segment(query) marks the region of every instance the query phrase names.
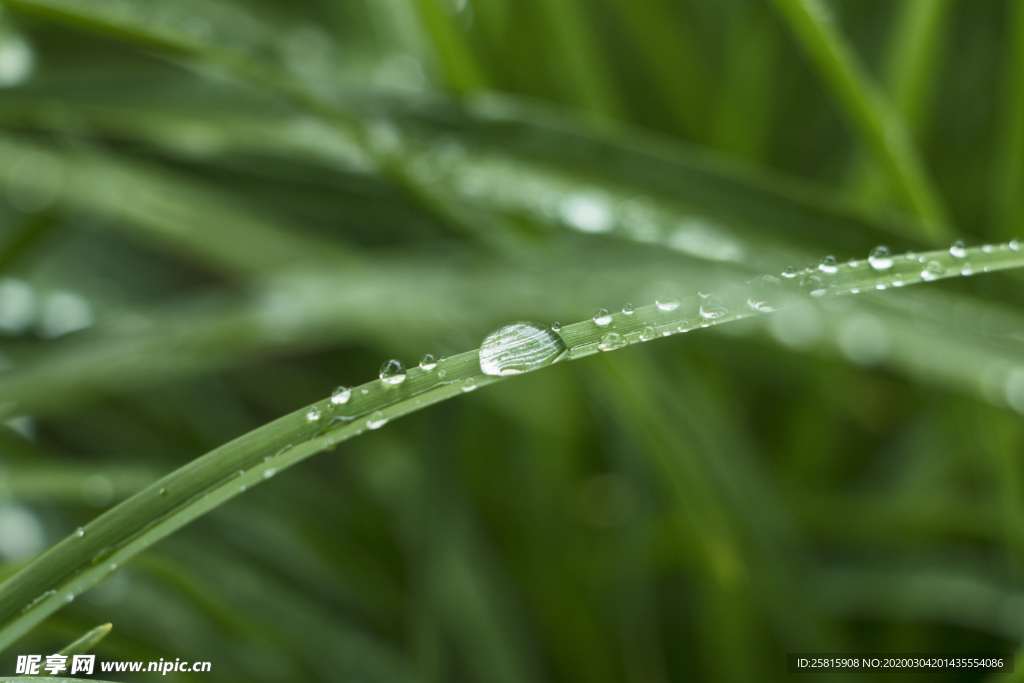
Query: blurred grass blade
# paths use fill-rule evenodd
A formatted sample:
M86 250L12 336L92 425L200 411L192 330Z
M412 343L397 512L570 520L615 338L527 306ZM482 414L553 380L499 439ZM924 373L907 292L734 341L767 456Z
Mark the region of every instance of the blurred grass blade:
M94 649L98 643L104 639L111 631L113 627L111 623L107 623L96 627L87 632L81 637L60 650L58 654L69 656L85 654Z
M295 230L256 213L214 191L156 169L87 152L67 151L0 136L0 176L6 180L8 191L25 210L37 211L54 206L71 208L111 221L111 225L133 236L168 247L224 273L239 275L257 275L267 271L312 262L338 262L348 259L347 253L341 245L300 234Z
M948 238L951 233L948 218L939 196L928 177L906 124L898 112L894 110L836 27L829 9L819 0L773 0L774 4L829 87L849 123L873 153L878 162L890 177L906 206L923 221L924 235L933 241Z
M995 140L995 154L992 178L991 205L992 225L987 233L995 237L1002 235L1012 236L1022 231L1024 223L1024 2L1016 0L1008 3L1008 41L1003 62L1003 78L1005 83L1001 95L999 123Z
M915 138L919 140L928 124L925 118L941 60L952 0L902 0L890 38L884 68L884 82L893 106L899 111Z
M464 93L487 87L488 80L464 34L452 16L456 3L452 0L414 0L431 37L433 45L440 57L450 88L457 93Z

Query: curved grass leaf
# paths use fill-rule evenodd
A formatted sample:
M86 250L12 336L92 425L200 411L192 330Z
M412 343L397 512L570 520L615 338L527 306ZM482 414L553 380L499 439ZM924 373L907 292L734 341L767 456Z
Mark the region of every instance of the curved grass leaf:
M427 370L414 366L400 384L377 381L354 388L349 399L338 404L329 398L265 425L185 465L99 517L65 540L61 541L0 586L0 650L4 648L143 550L218 506L302 460L406 414L500 381L507 377L482 374L479 351L470 351L450 358ZM571 360L676 333L698 326L704 327L772 312L774 305L748 298L748 292L729 293L720 298L698 297L674 303L663 302L609 317L607 325L588 320L561 328L559 334L566 348L564 359ZM899 280L906 284L961 275L964 261L948 252L930 252L914 259L900 259L880 275L872 269L847 265L830 268L834 288L814 271L803 272L799 285L814 298L848 294ZM989 271L1024 266L1024 257L1017 244L1001 249L971 249L964 256Z
M949 237L949 221L938 194L932 186L906 125L899 113L894 110L835 26L834 19L820 0L772 0L836 97L846 117L889 175L907 207L924 221L925 236L933 240Z
M108 623L95 627L76 640L60 650L58 654L69 656L88 653L91 650L109 634L113 628L112 624Z

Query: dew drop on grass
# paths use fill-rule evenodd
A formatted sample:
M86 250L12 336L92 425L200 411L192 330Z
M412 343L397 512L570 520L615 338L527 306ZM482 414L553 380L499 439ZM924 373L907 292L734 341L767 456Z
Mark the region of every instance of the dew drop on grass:
M388 419L383 412L378 410L371 414L367 420L366 425L369 429L378 429L385 425L388 421Z
M941 265L935 261L930 261L921 273L921 278L926 281L933 281L939 279L943 273Z
M671 311L676 310L679 306L679 301L673 297L663 296L656 299L656 304L657 308L663 311Z
M796 277L797 273L793 266L788 266L782 271L781 275L787 279L791 279Z
M420 368L426 371L429 371L433 369L437 366L437 362L435 358L430 354L426 354L421 360L419 364Z
M657 337L657 334L655 330L652 326L645 326L641 331L639 337L640 341L648 341L653 339Z
M683 333L690 331L692 325L687 321L681 321L677 327L678 332Z
M830 274L834 274L838 272L838 263L835 256L829 255L822 260L818 267L820 271Z
M630 304L626 304L622 309L622 313L625 315L630 316L628 315L633 315L634 311L634 307Z
M727 311L719 297L712 295L707 295L701 303L699 310L701 318L705 320L712 320L717 319L725 315Z
M276 469L274 468L267 468L263 473L263 475L264 479L268 479L273 477L276 473Z
M463 392L471 392L477 388L476 382L474 378L466 378L460 385Z
M1014 251L1020 251L1022 244L1020 237L1013 237L1008 244L1009 248Z
M967 254L967 251L963 240L956 240L949 249L949 253L956 258L965 258Z
M593 319L596 324L600 326L606 326L612 322L612 317L606 309L599 309L594 315Z
M567 349L563 340L554 330L538 323L526 322L516 322L504 326L493 332L484 339L479 352L480 367L485 374L504 376L524 373L549 365L554 362L565 353Z
M84 528L80 527L75 532L76 536L81 537L85 536L85 532Z
M872 250L868 260L871 267L877 270L886 270L892 267L893 261L889 248L883 245Z
M562 328L561 323L559 322L555 322L551 327L552 330L556 332L560 332Z
M161 488L159 491L159 495L163 497L167 497L168 493L166 488Z
M382 381L391 385L397 385L402 383L406 378L406 368L403 363L397 360L389 360L382 365L380 371L379 376Z
M437 375L439 379L443 379L446 375L446 370L443 369L439 369Z
M308 421L313 422L319 420L321 416L321 412L320 408L316 406L312 406L306 413L306 417Z
M627 340L621 334L613 332L609 332L602 337L598 346L599 350L604 351L609 351L621 348L627 345Z
M974 274L974 269L970 262L966 262L961 266L960 272L962 276L970 276Z
M339 386L332 392L331 399L331 403L335 405L345 404L351 399L351 388L344 386Z
M996 252L996 247L991 244L986 244L981 247L981 249L984 253L989 254Z

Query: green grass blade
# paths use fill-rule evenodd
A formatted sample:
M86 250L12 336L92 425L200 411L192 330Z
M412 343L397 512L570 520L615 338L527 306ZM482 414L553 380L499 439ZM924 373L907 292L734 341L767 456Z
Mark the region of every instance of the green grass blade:
M932 240L944 239L950 235L949 221L939 196L929 179L906 124L871 78L835 25L829 10L818 0L773 0L774 4L831 90L852 128L856 131L891 178L902 200L924 223L924 236Z
M439 55L450 87L455 93L464 93L487 87L488 80L461 29L447 12L441 7L446 3L435 0L415 0L417 6L430 35L435 49Z
M994 236L1007 235L1011 237L1021 231L1024 220L1024 138L1024 3L1018 0L1008 3L1009 21L1009 44L1004 61L1004 79L999 126L996 139L994 172L992 176L991 225L987 233Z
M412 368L401 385L375 381L354 389L349 400L339 405L327 399L283 417L238 438L185 465L99 517L47 551L0 587L0 650L4 648L140 552L199 517L306 458L405 415L507 378L502 376L482 374L479 350L456 355L430 369ZM703 309L711 304L697 297L672 305L651 305L613 316L614 327L605 327L591 320L566 326L559 333L567 349L564 359L572 360L695 327L722 323L766 313L766 308L747 304L746 294L736 294L715 303L713 315ZM814 297L869 289L883 279L889 286L897 274L908 284L961 275L961 261L946 251L922 254L929 268L922 272L918 260L900 259L883 278L869 269L841 266L836 268L834 290L806 273L800 285ZM1006 248L968 250L967 257L990 271L1024 266L1024 255L1007 244Z
M925 118L931 97L942 50L951 4L950 0L905 0L899 9L889 44L884 70L884 84L893 105L907 123L915 138L919 140L928 123Z
M80 654L85 654L90 651L110 633L113 627L112 624L108 623L96 627L87 632L81 637L60 650L58 654L69 656Z

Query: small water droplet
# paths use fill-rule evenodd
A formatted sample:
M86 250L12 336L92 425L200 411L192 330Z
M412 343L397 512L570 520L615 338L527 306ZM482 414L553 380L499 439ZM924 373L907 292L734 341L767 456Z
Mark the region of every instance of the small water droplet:
M627 345L627 340L620 334L613 332L611 332L606 334L602 337L598 346L599 350L604 351L609 351L621 348Z
M818 267L820 271L830 274L834 274L838 272L838 264L835 256L829 255L822 260Z
M1011 250L1015 251L1019 251L1022 245L1020 237L1015 237L1009 241L1008 245Z
M437 375L439 379L443 379L446 375L446 371L445 369L442 369L438 370Z
M789 279L795 278L797 274L796 269L792 266L788 266L782 271L781 275L786 278Z
M319 407L315 406L311 406L306 415L307 420L312 422L320 419L321 415L321 411Z
M717 319L725 315L727 311L719 297L712 295L707 295L701 303L699 310L701 318L705 320L712 320Z
M921 273L921 278L926 281L933 281L939 279L943 272L941 265L936 261L930 261Z
M634 311L634 307L630 304L626 304L622 309L622 313L625 315L630 316L628 315L633 315Z
M969 262L965 262L962 266L960 270L961 275L965 276L969 276L973 275L975 271L973 267Z
M478 387L474 378L466 378L460 385L463 392L469 392L474 390Z
M679 306L679 302L675 297L661 296L656 301L657 308L663 311L671 311L676 310Z
M267 468L263 473L264 479L268 479L273 477L276 473L276 468Z
M747 304L752 309L761 312L770 312L775 310L772 305L765 301L751 297L747 299Z
M85 532L84 528L80 527L75 532L76 536L81 537L85 536Z
M858 269L863 265L862 262L855 258L850 258L848 261L848 266L852 269Z
M480 366L485 374L507 376L531 371L548 365L559 359L566 351L565 343L557 333L548 327L536 323L520 321L506 325L488 335L481 346L479 353ZM595 315L595 323L599 319Z
M996 252L996 247L991 244L986 244L981 247L982 253L990 254Z
M114 563L110 563L108 567L110 571L113 571L117 569L118 565L116 562ZM244 491L244 486L243 489Z
M893 287L901 287L905 284L903 278L900 274L897 274L892 277L892 283Z
M551 327L552 330L556 332L560 332L562 328L562 327L560 322L555 322Z
M690 331L692 325L687 321L681 321L677 327L678 332L683 333Z
M385 383L391 385L397 385L402 383L406 378L406 369L403 363L397 360L389 360L382 365L380 370L379 377Z
M886 270L892 267L893 261L889 248L883 245L881 245L872 250L868 259L870 266L876 270Z
M430 354L424 355L419 364L420 368L426 371L433 370L437 366L437 362L434 357Z
M161 488L158 492L160 496L164 497L168 495L167 489L165 488Z
M344 386L339 386L332 392L331 399L331 403L335 405L345 404L351 399L351 388Z
M600 326L605 326L609 325L612 321L612 317L606 309L599 309L594 315L593 319L596 324Z
M967 250L965 244L963 240L956 240L949 249L949 253L956 258L965 258L967 254Z
M65 597L65 601L68 603L72 603L75 598L74 594L69 592Z
M367 420L366 425L369 429L378 429L383 426L388 422L388 419L383 412L378 410L371 414Z
M651 326L645 326L641 331L639 337L640 341L648 341L657 337L655 329Z
M887 285L888 286L885 282L880 281L875 284L876 291L877 290L881 291L887 289Z
M369 391L369 389L365 387L361 389L361 394L364 395L368 395Z

